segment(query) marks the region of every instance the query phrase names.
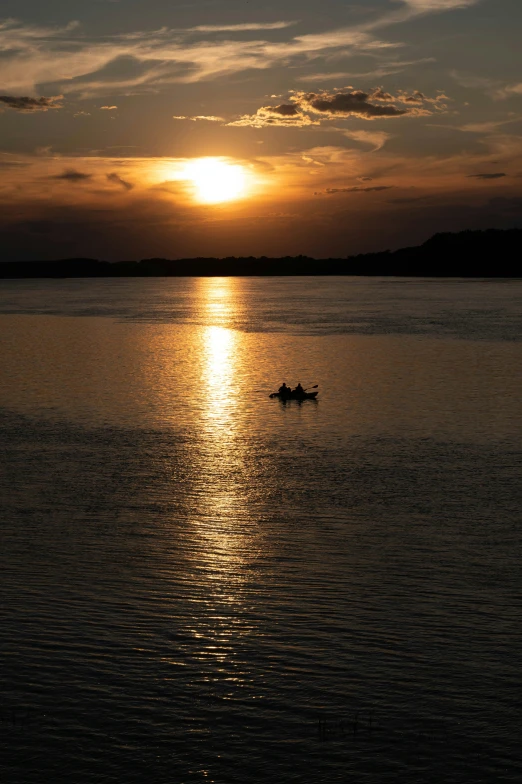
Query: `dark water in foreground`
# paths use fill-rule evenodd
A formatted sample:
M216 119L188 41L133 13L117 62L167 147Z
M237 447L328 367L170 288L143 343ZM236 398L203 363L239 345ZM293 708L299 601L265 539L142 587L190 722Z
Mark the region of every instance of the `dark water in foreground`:
M180 280L5 282L0 286L1 570L2 575L0 768L5 782L345 782L520 782L522 549L520 480L522 417L520 392L522 283L512 281ZM267 397L282 382L321 383L318 403L282 404Z

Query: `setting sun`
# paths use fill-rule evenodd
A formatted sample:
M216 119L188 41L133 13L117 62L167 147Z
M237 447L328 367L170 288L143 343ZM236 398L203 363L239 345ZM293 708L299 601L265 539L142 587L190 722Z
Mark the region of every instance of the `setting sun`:
M196 198L199 202L209 204L229 201L240 198L245 195L246 185L246 178L244 168L237 164L230 164L215 158L201 158L187 164L184 171L184 177L194 185Z

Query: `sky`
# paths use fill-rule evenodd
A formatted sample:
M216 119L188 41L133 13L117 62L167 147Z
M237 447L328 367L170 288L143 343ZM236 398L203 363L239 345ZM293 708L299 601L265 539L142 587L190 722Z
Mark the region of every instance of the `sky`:
M439 231L522 226L522 61L519 36L522 25L521 0L361 0L357 2L294 0L178 0L3 0L0 15L0 261L81 257L113 259L310 255L321 259L418 244Z

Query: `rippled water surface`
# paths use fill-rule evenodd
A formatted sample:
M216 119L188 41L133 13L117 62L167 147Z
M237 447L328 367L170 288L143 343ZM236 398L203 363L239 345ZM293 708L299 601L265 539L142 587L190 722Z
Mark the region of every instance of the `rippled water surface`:
M2 780L11 784L41 782L224 782L376 782L518 782L522 779L520 690L522 685L521 450L522 281L303 279L168 279L97 281L3 281L0 285L0 516L2 586L0 743ZM267 397L282 381L320 387L317 402L283 404Z

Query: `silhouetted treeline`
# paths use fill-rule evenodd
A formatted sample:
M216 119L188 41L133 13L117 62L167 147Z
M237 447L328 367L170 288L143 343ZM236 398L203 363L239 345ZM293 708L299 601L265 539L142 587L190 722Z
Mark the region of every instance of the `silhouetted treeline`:
M36 261L0 263L0 278L71 278L94 277L217 276L283 276L324 275L441 277L521 277L522 229L505 230L467 231L455 234L443 233L437 234L420 246L352 256L319 260L304 256L276 258L256 257L199 258L170 260L156 258L133 261L108 262L82 258L43 262Z

